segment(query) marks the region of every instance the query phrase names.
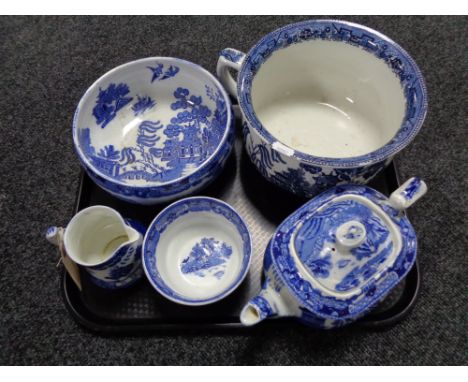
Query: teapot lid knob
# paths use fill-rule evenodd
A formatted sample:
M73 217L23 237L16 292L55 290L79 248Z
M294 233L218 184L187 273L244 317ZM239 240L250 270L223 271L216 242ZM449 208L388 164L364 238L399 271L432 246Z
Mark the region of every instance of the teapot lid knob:
M343 249L347 249L349 250L357 247L362 244L365 240L366 236L366 231L365 227L361 222L354 220L345 223L339 226L336 232L336 238L337 242Z

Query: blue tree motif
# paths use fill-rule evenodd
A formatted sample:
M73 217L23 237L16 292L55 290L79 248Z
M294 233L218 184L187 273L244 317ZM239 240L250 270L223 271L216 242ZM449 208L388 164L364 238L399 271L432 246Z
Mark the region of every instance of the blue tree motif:
M164 131L165 135L170 138L174 138L179 136L179 134L183 131L183 127L179 125L170 123L172 124L170 124L167 125L165 130Z
M293 192L300 193L304 189L308 189L312 188L305 178L305 171L301 168L296 169L288 168L287 171L281 172L277 172L275 175L276 180L281 184L288 189L292 189Z
M108 145L103 148L101 148L98 154L100 156L107 159L111 160L115 160L119 159L120 153L120 151L115 149L113 145Z
M130 102L133 98L126 95L130 92L128 85L121 83L117 84L111 83L106 90L100 89L96 102L96 104L93 109L93 114L96 120L96 123L103 128L116 116L117 112Z
M189 94L189 90L185 88L178 87L174 93L174 97L179 101L177 101L171 104L171 108L172 110L185 109L188 107L188 103L186 99L186 98Z
M215 148L208 144L209 137L206 136L210 126L209 118L212 114L211 110L203 104L203 100L201 96L191 95L189 89L178 87L174 93L176 101L171 104L171 109L175 111L179 111L175 117L171 118L170 122L164 130L164 134L169 138L165 141L164 152L168 155L162 159L167 162L168 166L174 170L174 175L180 174L185 167L187 163L194 163L202 161L209 155L209 150ZM204 137L208 141L203 141Z
M263 144L257 144L251 151L250 157L252 162L254 163L259 170L264 176L268 176L269 171L273 169L274 163L278 163L287 164L281 157L279 153L275 150L269 148Z
M135 116L141 115L142 114L147 110L151 109L152 108L156 105L156 102L150 97L149 96L141 97L137 95L138 100L137 101L132 107Z
M109 274L110 275L106 277L106 279L113 280L119 280L128 276L132 270L134 265L132 263L121 267L115 267L110 270Z

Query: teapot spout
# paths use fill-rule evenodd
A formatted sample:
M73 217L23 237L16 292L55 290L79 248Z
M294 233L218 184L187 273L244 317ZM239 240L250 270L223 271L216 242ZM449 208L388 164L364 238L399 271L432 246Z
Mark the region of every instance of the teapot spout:
M259 294L251 299L244 307L241 312L240 317L241 323L246 326L252 326L268 318L288 316L294 315L289 310L282 298L282 296L270 286L267 280Z

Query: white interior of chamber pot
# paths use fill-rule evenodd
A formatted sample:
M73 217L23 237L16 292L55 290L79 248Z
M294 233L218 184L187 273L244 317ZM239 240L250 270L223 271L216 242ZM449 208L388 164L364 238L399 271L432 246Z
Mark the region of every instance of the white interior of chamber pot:
M252 81L252 101L255 113L262 124L278 141L296 150L316 156L338 158L359 156L373 151L383 146L392 139L400 127L404 117L406 104L403 89L397 76L384 61L358 47L343 42L315 40L291 45L286 48L277 50L262 65Z

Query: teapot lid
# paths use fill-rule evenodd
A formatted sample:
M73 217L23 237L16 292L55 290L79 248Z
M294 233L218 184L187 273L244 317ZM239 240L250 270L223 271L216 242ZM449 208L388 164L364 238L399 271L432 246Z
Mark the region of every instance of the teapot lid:
M274 236L271 249L272 259L277 265L284 282L301 301L305 307L326 318L349 318L363 313L382 298L403 278L413 265L416 253L416 235L403 210L422 196L427 190L426 184L417 178L412 178L406 182L388 198L369 187L352 185L338 186L329 190L310 201L295 212L280 225Z

